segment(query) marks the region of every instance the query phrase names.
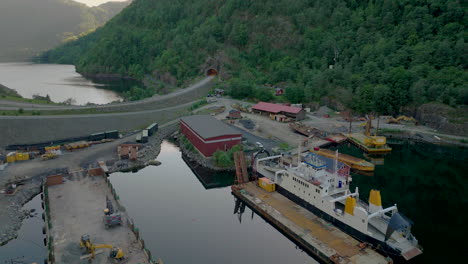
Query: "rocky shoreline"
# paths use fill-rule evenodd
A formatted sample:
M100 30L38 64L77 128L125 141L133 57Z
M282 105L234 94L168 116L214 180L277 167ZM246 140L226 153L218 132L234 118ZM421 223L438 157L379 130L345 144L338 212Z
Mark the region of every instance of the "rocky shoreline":
M7 200L8 204L4 207L4 215L2 215L2 222L5 222L0 225L0 246L5 244L14 239L17 238L19 229L21 228L23 221L30 213L28 210L23 210L22 207L33 198L41 192L41 184L40 180L36 178L32 182L22 186L15 194L16 195L9 196Z
M425 143L430 144L440 144L448 146L455 146L468 147L468 144L459 141L453 140L448 140L443 137L443 136L438 139L431 135L426 134L422 133L411 133L402 131L401 133L382 133L382 137L383 136L387 137L387 139L392 139L407 140Z
M113 164L109 169L109 173L120 172L136 171L145 167L152 164L149 164L157 158L161 150L161 145L162 141L168 137L176 131L178 127L178 123L175 123L159 128L158 132L154 136L150 137L148 142L143 148L139 150L137 155L138 159L136 161L124 160L119 160L113 163Z

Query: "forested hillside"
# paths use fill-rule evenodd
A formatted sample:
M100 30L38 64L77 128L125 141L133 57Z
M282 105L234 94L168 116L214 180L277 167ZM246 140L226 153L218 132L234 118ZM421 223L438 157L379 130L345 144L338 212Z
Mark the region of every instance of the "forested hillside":
M263 87L267 84L286 87L286 98L291 102L313 102L325 96L337 99L360 112L375 111L382 113L397 113L403 105L417 105L434 101L454 106L468 104L468 56L466 7L457 0L383 0L379 1L331 0L137 0L103 27L91 34L46 53L41 59L51 62L75 63L79 72L91 74L98 73L111 73L143 79L147 75L175 80L179 83L200 75L209 63L220 64L220 75L229 81L231 95L240 98L253 96L265 100L274 99L271 91Z
M121 11L129 3L117 2L107 3L97 7L92 8L74 1L68 0L0 0L0 61L12 61L25 60L36 55L40 52L50 49L64 41L77 39L80 34L84 34L101 26L112 17Z

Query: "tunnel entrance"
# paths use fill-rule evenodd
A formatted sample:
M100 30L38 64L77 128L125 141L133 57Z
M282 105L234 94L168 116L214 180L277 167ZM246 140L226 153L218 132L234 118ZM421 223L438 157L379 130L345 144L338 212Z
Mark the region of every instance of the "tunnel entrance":
M211 68L207 70L206 75L209 76L214 76L218 75L218 71L215 69Z

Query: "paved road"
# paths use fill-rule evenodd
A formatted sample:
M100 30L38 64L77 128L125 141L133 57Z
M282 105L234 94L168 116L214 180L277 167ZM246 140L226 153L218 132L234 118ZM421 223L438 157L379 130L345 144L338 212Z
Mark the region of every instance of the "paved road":
M215 78L213 76L209 76L194 84L186 88L180 89L168 94L164 95L156 95L152 97L137 101L125 102L108 104L104 105L80 106L72 106L50 105L36 104L3 100L0 100L0 110L16 110L21 107L25 110L42 110L53 111L94 109L110 110L110 109L114 110L120 108L132 106L146 105L150 104L154 107L157 107L158 103L166 101L169 99L177 98L183 96L199 89L203 89L210 85L211 81Z
M92 114L48 115L44 114L36 116L6 116L0 115L0 129L1 133L0 142L0 149L6 145L15 144L30 144L74 137L85 136L94 133L111 130L127 131L131 131L135 129L140 129L154 122L162 124L174 120L182 115L187 114L189 108L197 99L205 95L211 89L213 77L209 77L188 88L179 90L167 95L149 98L141 101L101 106Z
M244 138L249 142L253 144L257 143L255 142L260 142L264 147L265 149L271 153L272 148L274 148L278 146L278 142L274 140L268 139L263 138L255 135L245 130L235 126L231 125L229 125L229 126L238 131L241 133L242 133L243 138Z

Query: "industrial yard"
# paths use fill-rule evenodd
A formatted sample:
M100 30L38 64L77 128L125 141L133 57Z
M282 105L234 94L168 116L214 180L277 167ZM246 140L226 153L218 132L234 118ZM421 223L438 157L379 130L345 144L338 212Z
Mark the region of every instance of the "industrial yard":
M88 258L82 258L83 251L79 246L79 242L82 235L89 235L93 244L108 244L113 247L121 248L126 255L127 263L149 263L148 258L145 254L143 246L132 231L128 222L130 218L126 213L123 207L119 208L105 179L101 176L85 176L83 171L78 171L71 174L63 184L56 185L48 187L51 216L50 222L52 227L50 230L54 243L54 253L56 263L88 263ZM116 208L122 215L122 224L110 228L106 228L103 221L104 211L106 207L106 197L109 197ZM92 263L109 263L108 257L110 248L103 248L96 251L96 256Z
M184 112L173 113L175 119L160 125L150 122L136 130L110 130L66 139L60 138L54 141L19 143L9 145L0 168L0 185L5 186L0 197L0 230L2 242L13 239L20 226L17 220L23 214L17 209L34 195L40 192L43 184L59 176L64 180L48 187L50 210L50 225L47 243L51 243L53 260L57 263L85 263L90 257L91 253L79 247L81 235L89 235L92 245L97 245L93 262L98 263L107 263L110 250L115 247L125 252L126 263L159 263L146 247L125 208L106 178L108 174L120 171L136 171L147 166L160 164L156 159L159 153L161 141L171 135L184 136L193 146L180 148L202 166L222 171L230 168L234 182L233 193L274 226L286 234L291 240L316 258L326 262L345 263L389 263L388 256L383 256L372 247L355 240L336 228L332 228L316 216L275 192L266 192L250 181L257 181L256 176L247 174L247 167L251 167L256 155L263 153L284 155L284 160L290 160L291 167L299 165L297 154L312 152L324 147L341 143L346 139L360 137L360 141L351 143L364 146L363 150L374 148L391 153L391 149L382 149L386 142L375 134L376 120L358 121L351 124L339 115L329 116L330 110L321 108L312 113L296 107L279 107L272 104L260 104L252 110L243 108L247 103L220 97L213 102L194 111L189 115L183 116ZM106 203L106 197L111 197L111 201L122 214L122 224L108 229L103 225L103 213ZM218 150L227 152L236 145L242 146L247 156L232 156L232 164L218 169L213 157ZM399 128L428 141L441 140L427 135L432 131L424 127L382 123L381 128ZM365 160L343 155L341 159L350 161L357 169L374 170L374 165ZM333 158L333 152L329 151L327 156ZM347 134L350 126L353 134Z

